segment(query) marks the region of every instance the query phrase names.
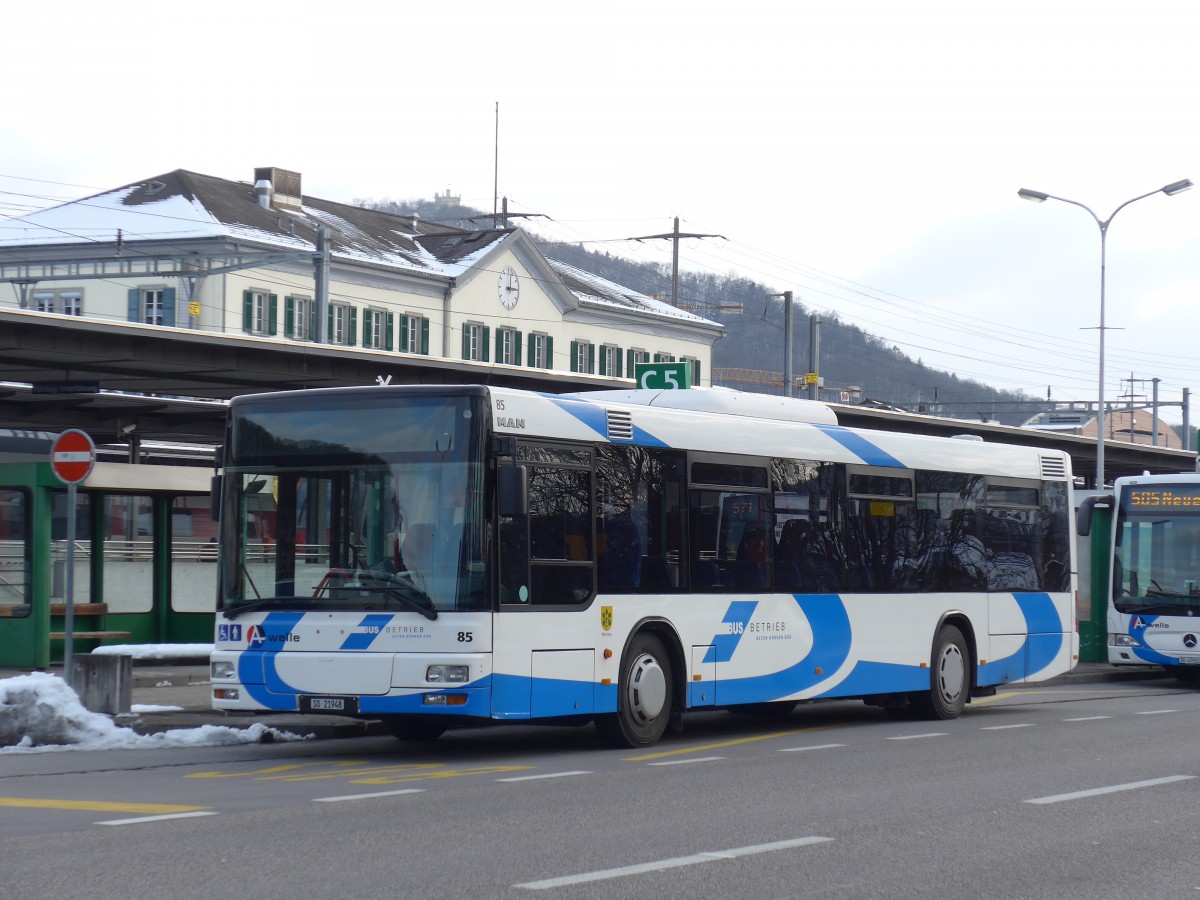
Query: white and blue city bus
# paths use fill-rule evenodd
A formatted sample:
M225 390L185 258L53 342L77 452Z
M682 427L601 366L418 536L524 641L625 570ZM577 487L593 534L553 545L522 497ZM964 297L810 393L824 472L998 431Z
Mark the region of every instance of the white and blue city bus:
M994 693L997 685L1046 679L1072 668L1076 655L1070 459L1058 451L840 427L829 407L812 402L717 390L613 391L560 395L477 386L381 386L245 396L232 401L223 456L219 601L211 675L217 709L323 712L381 720L399 738L434 739L449 728L498 722L595 723L608 742L629 747L652 744L688 710L737 709L766 714L791 711L802 700L854 697L899 716L957 717L971 697Z
M1124 477L1116 479L1111 493L1088 498L1080 507L1080 534L1087 537L1094 521L1103 528L1103 549L1108 564L1093 585L1093 591L1101 593L1107 617L1107 662L1120 666L1161 666L1184 681L1200 681L1200 473ZM1097 514L1098 506L1106 515Z

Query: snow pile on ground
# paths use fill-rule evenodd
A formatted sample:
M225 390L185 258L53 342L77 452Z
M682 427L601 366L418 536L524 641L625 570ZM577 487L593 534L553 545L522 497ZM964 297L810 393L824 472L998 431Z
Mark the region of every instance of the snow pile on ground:
M156 734L140 735L129 728L116 725L108 716L87 710L72 689L58 675L37 672L0 680L0 753L77 749L145 749L169 747L208 746L305 739L299 736L269 728L259 722L246 729L209 725L188 729L175 729Z

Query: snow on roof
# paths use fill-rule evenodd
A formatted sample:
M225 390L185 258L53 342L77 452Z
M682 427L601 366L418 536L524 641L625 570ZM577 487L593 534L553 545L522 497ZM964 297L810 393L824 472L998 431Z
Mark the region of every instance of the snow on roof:
M547 257L547 261L573 293L585 304L640 311L720 328L724 326L696 315L553 258Z
M181 194L169 195L150 203L132 206L125 203L142 185L132 185L101 194L46 209L0 223L0 246L37 244L112 243L119 228L126 240L172 240L219 237L228 231L196 198Z

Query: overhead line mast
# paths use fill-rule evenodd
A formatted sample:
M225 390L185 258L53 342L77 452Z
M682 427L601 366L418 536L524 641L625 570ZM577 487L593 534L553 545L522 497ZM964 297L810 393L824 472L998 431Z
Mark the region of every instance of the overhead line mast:
M679 254L679 239L684 238L708 238L713 237L726 239L724 235L718 234L692 233L681 233L679 229L680 222L679 218L675 216L673 232L669 233L628 238L627 240L633 240L641 242L648 240L663 239L673 240L672 290L671 299L672 306L678 306Z

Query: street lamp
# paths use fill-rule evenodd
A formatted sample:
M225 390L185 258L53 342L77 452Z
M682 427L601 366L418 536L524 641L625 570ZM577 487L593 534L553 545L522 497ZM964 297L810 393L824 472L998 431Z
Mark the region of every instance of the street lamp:
M1098 405L1095 490L1103 490L1105 479L1104 447L1105 409L1105 286L1106 236L1109 225L1120 210L1132 203L1158 193L1172 196L1192 188L1193 184L1190 180L1184 179L1126 201L1116 208L1108 218L1103 220L1089 207L1076 201L1042 192L1022 188L1017 192L1021 198L1039 203L1052 199L1078 206L1087 211L1099 225L1101 240L1099 352L1099 400Z

